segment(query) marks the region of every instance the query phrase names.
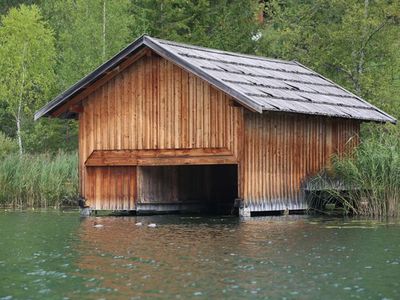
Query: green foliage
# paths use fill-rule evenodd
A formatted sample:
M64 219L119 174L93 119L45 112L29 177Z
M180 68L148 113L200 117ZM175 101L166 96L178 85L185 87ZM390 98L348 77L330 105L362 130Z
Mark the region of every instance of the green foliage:
M4 157L12 153L16 153L18 148L16 142L12 138L8 137L2 132L0 130L0 160L4 159Z
M78 193L77 157L76 153L65 153L61 152L55 155L44 154L38 155L33 155L25 154L21 156L14 154L9 155L0 160L0 204L5 206L30 207L36 207L59 206L63 204L68 204L77 199Z
M333 164L336 175L343 179L345 183L351 186L358 187L360 191L354 191L350 193L350 198L355 204L356 212L360 214L376 216L398 216L400 213L400 130L396 127L388 125L385 129L370 127L368 129L368 138L363 141L353 155L342 158L336 157Z
M375 104L395 116L399 117L400 105L398 98L400 90L400 79L399 75L400 63L400 2L395 1L319 0L307 1L269 1L267 21L259 47L258 52L263 55L297 60L303 63L342 85Z
M15 120L20 150L22 153L22 143L23 115L31 116L33 111L43 105L54 80L54 73L53 69L55 56L54 40L52 30L48 28L46 23L42 18L38 7L34 5L30 6L22 5L20 7L10 9L7 15L1 19L0 36L0 73L8 76L0 76L0 99L7 103L6 109Z
M134 23L133 31L135 35L139 35L144 32L157 37L168 39L180 42L184 42L226 50L235 51L246 53L254 53L256 43L252 38L257 31L259 26L256 20L256 14L259 8L257 1L246 0L220 1L200 0L196 1L176 0L170 1L132 0L132 16Z
M9 136L15 136L15 120L9 112L10 111L6 108L8 107L8 103L5 101L0 99L0 131L4 133Z
M400 130L396 127L392 125L386 125L383 129L374 125L363 127L365 137L359 146L355 151L344 156L337 156L333 157L332 169L328 176L324 174L319 175L313 180L312 185L317 186L324 186L327 193L321 198L313 197L311 206L318 209L333 201L338 201L345 210L354 214L367 215L376 217L389 216L400 216ZM345 187L346 193L341 192L337 187L336 181L341 182L340 186Z
M7 13L10 8L16 7L22 4L28 4L26 5L33 4L34 4L35 0L3 0L1 1L0 2L0 15L5 14Z
M52 119L44 118L35 122L31 120L31 126L24 130L23 135L25 143L25 148L28 153L41 153L44 151L51 153L56 153L61 149L67 152L74 152L78 147L78 123L74 120Z
M58 59L58 90L61 91L77 81L114 55L132 40L129 29L131 22L129 7L130 0L111 1L107 0L56 0L51 2L43 1L42 5L45 15L49 16L51 24L57 31L57 48L59 52Z
M77 151L77 125L74 120L45 119L33 123L33 111L93 70L143 33L162 38L231 51L298 60L371 102L396 117L400 117L400 1L315 0L289 1L272 0L264 1L265 24L259 24L257 18L260 8L260 1L248 0L197 0L193 1L181 0L5 0L0 2L0 73L0 153L0 185L0 199L5 203L36 205L58 204L63 196L76 196L76 159L69 154L23 155L20 159L11 153L16 152L15 143L23 140L26 154L57 153L61 148L65 151ZM363 186L370 194L355 194L351 197L359 200L369 196L374 212L356 212L375 214L391 214L398 203L396 194L398 190L398 131L389 127L380 130L366 125L362 135L363 141L355 156L335 160L335 172L344 177L347 183ZM63 186L69 179L72 189Z
M23 109L29 110L36 109L45 103L44 97L51 87L54 80L53 62L55 57L54 40L52 31L43 19L37 6L28 6L22 5L18 8L12 8L7 15L2 18L0 30L0 67L1 73L8 76L1 76L1 97L6 100L10 105L10 109L15 116L16 114L16 108L21 100L21 95L26 104Z

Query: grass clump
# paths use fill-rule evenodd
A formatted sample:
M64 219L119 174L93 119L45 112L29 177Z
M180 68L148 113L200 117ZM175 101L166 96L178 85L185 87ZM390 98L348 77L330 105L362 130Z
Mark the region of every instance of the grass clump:
M382 128L371 126L364 129L362 136L362 142L353 152L343 156L333 156L332 167L329 178L325 174L315 179L321 184L332 187L328 191L329 196L324 199L326 203L332 203L333 199L348 212L355 214L377 217L388 216L400 216L400 130L393 126L386 126Z
M24 207L38 207L59 206L65 204L70 204L74 203L78 195L77 153L68 153L60 152L54 155L48 154L25 154L21 156L17 154L10 154L4 157L0 162L0 202L3 206Z

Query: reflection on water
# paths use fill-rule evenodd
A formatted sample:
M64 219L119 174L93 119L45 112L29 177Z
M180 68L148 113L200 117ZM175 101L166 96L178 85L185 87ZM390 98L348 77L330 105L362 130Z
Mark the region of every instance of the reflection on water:
M284 298L291 299L328 298L400 299L400 225L396 222L382 222L348 219L344 220L316 218L300 216L254 218L242 221L233 217L208 217L172 216L138 217L93 217L81 219L76 212L0 212L0 297L41 299L45 298L134 299L156 298L195 299L269 299ZM157 223L157 228L146 227L150 223Z

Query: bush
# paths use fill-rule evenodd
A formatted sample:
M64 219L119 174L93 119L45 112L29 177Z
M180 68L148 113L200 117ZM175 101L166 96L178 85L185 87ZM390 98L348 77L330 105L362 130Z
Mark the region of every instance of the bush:
M18 146L16 142L11 138L7 136L2 132L0 130L0 160L4 159L6 156L12 153L16 153L18 150Z
M59 153L55 155L44 154L36 155L25 154L21 156L17 154L10 154L4 157L0 162L0 201L4 206L37 207L58 206L69 203L76 200L78 196L78 182L77 153Z

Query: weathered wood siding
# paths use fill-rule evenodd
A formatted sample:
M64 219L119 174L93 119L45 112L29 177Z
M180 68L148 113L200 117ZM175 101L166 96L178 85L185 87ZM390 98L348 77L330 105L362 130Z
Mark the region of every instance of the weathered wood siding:
M271 113L252 113L234 104L226 94L217 90L207 83L164 59L154 54L144 56L96 89L82 102L83 109L79 116L80 128L79 145L81 192L90 206L96 209L129 210L135 209L135 203L162 202L161 196L153 196L164 193L163 187L159 189L138 171L139 166L157 166L190 164L238 164L238 196L243 198L252 211L262 211L305 208L304 196L301 188L302 182L325 166L333 153L341 153L358 143L359 121L289 114ZM177 171L173 169L173 173L161 175L161 169L152 169L153 176L163 178L172 184ZM176 201L173 188L164 201ZM151 184L155 189L152 195L149 190ZM192 195L187 191L186 196Z
M299 115L272 113L265 114L245 113L245 127L244 160L242 164L243 198L252 211L265 211L291 209L305 209L306 205L301 187L302 183L310 176L314 175L328 164L333 153L342 153L358 144L359 122L351 120L338 119Z
M90 94L83 102L83 111L79 115L80 129L79 153L80 163L81 193L87 200L88 204L97 209L128 209L132 208L117 203L122 198L132 198L134 194L125 195L126 191L119 190L122 194L109 196L115 199L112 205L103 204L100 199L105 199L104 195L111 195L99 184L100 190L94 194L89 192L91 187L85 188L96 180L103 180L107 182L106 176L114 176L115 183L109 180L109 184L118 186L123 177L113 175L113 167L101 169L85 166L85 162L94 150L123 150L206 149L211 148L226 149L232 157L239 158L242 143L238 140L243 136L240 131L243 127L243 108L233 106L230 98L222 92L218 91L207 83L155 54L149 56L145 56L138 60ZM124 167L120 166L118 170L131 170L136 167ZM98 170L104 170L102 179L98 179ZM88 169L95 168L93 174ZM129 193L135 193L132 189Z
M136 167L88 167L86 170L87 174L85 187L86 186L85 194L87 198L91 200L91 206L101 210L135 210L135 204L136 192L137 186Z

